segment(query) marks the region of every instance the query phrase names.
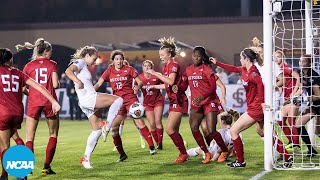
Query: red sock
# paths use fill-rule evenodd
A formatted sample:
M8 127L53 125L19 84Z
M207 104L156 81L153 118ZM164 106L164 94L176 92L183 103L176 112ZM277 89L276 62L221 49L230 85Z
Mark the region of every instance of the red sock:
M15 139L16 144L19 145L25 145L23 140L20 138L16 138L18 139Z
M162 144L163 136L163 128L156 128L157 135L158 139L157 144Z
M149 148L150 146L154 146L154 145L151 134L147 126L146 126L142 128L141 127L140 131L142 135L145 139L147 141Z
M224 142L224 140L222 138L221 134L217 131L213 136L213 138L216 142L219 147L220 147L223 152L228 152L228 149Z
M208 136L205 136L205 140L207 144L207 147L208 145L209 147L212 140L213 139L212 135L210 139L210 135L206 135ZM211 138L211 141L210 140Z
M276 148L276 149L282 156L283 154L284 160L288 160L290 156L287 151L284 147L282 142L279 138L277 141ZM275 138L272 140L275 141Z
M293 143L299 145L299 135L296 127L295 126L295 118L293 117L288 117L288 121L291 127L292 131L292 137Z
M243 162L244 162L244 154L243 143L239 135L234 141L233 139L234 148L237 158L238 161Z
M158 136L156 130L152 131L151 132L152 136L156 143L158 142Z
M6 149L1 152L3 153L0 153L1 157L2 167L2 175L6 175L7 173L4 168L3 161L2 162L3 158L3 157L7 149Z
M205 153L208 153L208 150L205 143L202 135L200 131L199 130L197 131L192 131L193 136L197 143L200 147Z
M32 141L28 141L27 140L26 145L32 152L34 152L34 145Z
M116 147L119 154L122 155L124 153L124 149L123 149L121 137L118 135L114 136L113 137L113 142Z
M50 165L53 159L55 153L57 141L57 138L54 137L50 137L47 145L46 152L46 157L45 164Z
M286 117L285 119L284 117L282 122L278 122L278 123L282 129L285 135L289 141L290 144L292 141L291 131L286 122Z
M169 135L173 142L176 146L180 152L180 154L187 154L186 149L184 145L182 137L178 132L174 132L173 134Z

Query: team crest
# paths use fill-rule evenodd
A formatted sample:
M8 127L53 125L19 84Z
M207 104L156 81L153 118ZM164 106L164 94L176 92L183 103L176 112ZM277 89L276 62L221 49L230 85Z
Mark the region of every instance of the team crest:
M177 70L176 66L175 68L174 66L172 69L173 72L176 72Z
M256 72L252 72L252 76L257 76L257 73Z

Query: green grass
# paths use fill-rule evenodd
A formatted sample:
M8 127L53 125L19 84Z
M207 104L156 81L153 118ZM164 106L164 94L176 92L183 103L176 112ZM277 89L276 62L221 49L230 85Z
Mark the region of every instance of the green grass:
M164 150L160 151L154 156L149 155L148 148L140 149L140 142L138 133L131 120L127 120L124 127L123 140L124 148L129 158L125 162L119 163L115 162L119 157L117 152L112 152L113 146L111 134L107 137L107 143L100 140L93 154L91 159L94 169L88 170L84 169L78 161L83 155L88 135L91 131L88 121L77 121L61 120L60 130L57 149L52 165L53 170L58 174L54 175L42 175L41 171L45 157L45 150L48 138L48 129L45 121L41 121L37 130L35 144L36 167L32 174L27 179L53 179L57 180L64 179L140 179L227 179L248 179L263 171L263 143L255 132L255 127L250 128L243 133L245 156L247 167L243 169L232 169L226 166L225 163L219 163L201 164L201 157L195 157L183 164L173 164L172 162L178 155L178 151L173 144L170 138L166 134L164 137ZM279 171L275 170L263 176L263 179L286 179L311 178L320 177L320 171ZM182 122L180 129L182 136L188 143L189 148L197 146L192 136L186 116ZM23 124L23 128L19 131L21 136L25 139L25 125Z

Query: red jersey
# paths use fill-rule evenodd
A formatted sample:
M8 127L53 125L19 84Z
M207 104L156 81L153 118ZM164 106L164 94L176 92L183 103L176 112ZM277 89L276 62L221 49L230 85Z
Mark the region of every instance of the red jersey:
M128 100L132 98L136 98L138 97L134 94L133 87L133 81L138 75L137 71L133 68L134 67L124 65L119 71L116 70L114 66L106 70L101 77L105 82L109 82L111 89L112 87L113 94L121 97L125 100L124 101Z
M216 65L221 67L229 71L239 73L241 74L242 81L244 88L246 92L246 98L248 110L249 113L249 111L258 113L258 112L263 114L261 104L264 103L264 86L259 72L256 66L254 65L248 70L244 67L237 67L230 65L224 64L220 62L217 62Z
M172 73L176 73L176 77L174 82L173 85L178 85L181 83L182 79L182 75L180 71L181 71L179 64L176 61L172 60L171 62L167 64L163 64L162 69L162 74L165 76L170 77L168 76ZM181 103L187 99L187 98L184 91L179 89L177 93L174 93L172 90L172 86L169 86L171 85L165 83L165 87L166 91L170 104L183 104Z
M186 69L184 76L186 76L188 80L188 84L190 88L191 94L191 101L195 98L200 96L204 97L204 100L199 104L206 104L210 103L214 98L215 100L216 92L216 79L215 75L212 71L210 66L203 64L197 67L193 65L188 66Z
M151 85L158 85L162 83L162 81L158 78L152 74L150 78L147 78L143 75L145 74L140 74L139 77L141 80L143 84L143 86L141 90L143 94L144 98L143 99L143 104L150 105L152 106L153 105L160 100L161 101L163 101L163 97L159 89L151 89L147 91L147 87Z
M285 100L291 99L290 98L290 96L293 90L294 90L294 86L296 85L296 79L292 77L292 75L293 69L287 64L282 64L284 65L280 66L280 70L282 71L284 78L284 83L283 87L284 91L284 96Z
M0 116L12 115L23 116L24 111L22 101L22 89L25 85L26 81L30 79L31 78L24 73L20 71L20 70L13 67L0 66L0 74L1 78L0 89Z
M57 96L56 95L54 87L53 89L52 77L52 73L55 72L57 73L57 64L55 61L47 59L48 58L40 58L33 60L28 63L27 64L23 70L23 72L29 76L49 91L49 93L53 96L55 100L57 100ZM29 89L28 106L44 106L51 105L50 101L38 91L31 87Z

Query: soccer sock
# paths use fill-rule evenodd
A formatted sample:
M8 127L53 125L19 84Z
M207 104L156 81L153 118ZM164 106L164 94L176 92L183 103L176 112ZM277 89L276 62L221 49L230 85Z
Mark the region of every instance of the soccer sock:
M210 135L206 135L208 136L205 136L205 140L207 144L207 146L210 146L210 144L213 138L210 138ZM211 140L211 141L210 142L210 140Z
M283 154L284 160L288 160L290 156L287 151L284 147L282 141L279 139L276 141L274 137L273 140L274 142L275 140L277 144L276 145L276 149L282 156Z
M192 131L192 134L194 138L199 146L204 152L204 153L208 153L208 150L205 143L202 135L200 131L198 130L196 131Z
M121 124L119 127L119 135L122 136L123 130L123 126L125 126Z
M234 148L237 158L238 161L243 162L244 162L244 154L243 143L239 135L234 141L233 139Z
M153 131L151 131L152 136L156 143L158 144L158 138L157 131L155 130Z
M57 141L57 138L53 137L50 137L47 145L46 152L46 158L45 163L46 165L50 165L53 159L55 153Z
M304 126L297 128L298 133L301 137L303 141L307 146L308 147L308 151L311 152L312 149L313 151L313 147L312 147L310 139L307 131Z
M33 153L34 151L34 146L33 141L27 141L26 143L26 147L28 147Z
M288 117L288 121L292 129L292 138L294 145L299 145L299 134L297 128L295 126L295 118L293 117Z
M216 134L213 135L213 139L216 141L217 145L221 148L222 152L228 152L228 149L224 142L224 140L223 140L221 135L218 131L214 133Z
M7 173L4 168L3 161L3 157L7 149L6 149L2 151L0 155L1 155L2 171L2 174L0 175L6 175Z
M23 140L20 138L18 138L13 141L15 141L17 145L25 145Z
M152 145L154 148L154 145L151 134L147 126L146 126L142 128L141 127L140 131L142 135L147 142L150 148Z
M109 131L111 127L112 123L113 122L115 118L118 113L119 109L122 107L123 103L123 99L119 97L119 98L116 99L109 108L107 119L107 122L106 127L107 131Z
M283 120L278 122L279 125L283 131L285 135L289 141L289 142L288 144L292 142L291 130L290 129L285 121L286 121L286 118L283 118Z
M158 139L157 144L162 144L163 136L163 128L156 128L157 135Z
M114 144L117 149L117 150L120 155L124 154L124 149L123 149L121 137L119 135L115 135L114 137L113 135L113 142Z
M174 134L169 135L173 142L176 146L180 152L180 154L187 154L186 149L184 145L182 136L177 132L172 133Z
M98 141L98 139L101 135L102 134L102 130L100 129L98 130L93 130L89 136L88 137L87 143L84 155L84 158L90 161L90 159L92 152L93 152Z

